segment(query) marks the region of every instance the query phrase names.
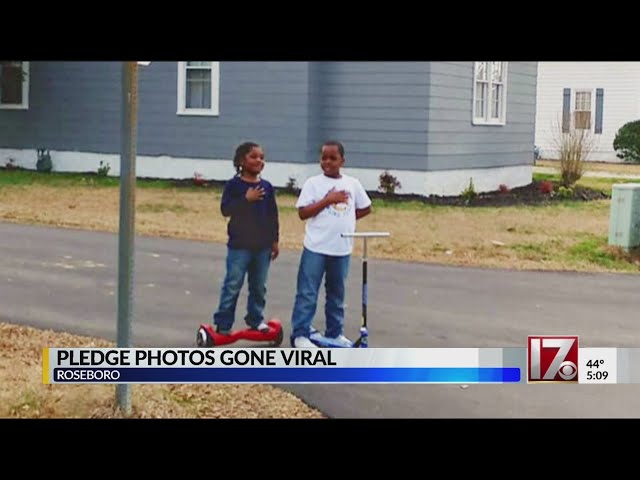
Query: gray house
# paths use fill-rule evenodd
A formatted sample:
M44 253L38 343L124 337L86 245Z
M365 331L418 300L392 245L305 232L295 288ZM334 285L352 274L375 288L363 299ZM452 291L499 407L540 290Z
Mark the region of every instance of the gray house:
M140 67L137 175L141 177L188 178L200 173L205 179L224 180L235 174L231 160L236 145L249 139L264 145L267 161L264 176L276 186L284 186L293 177L300 186L306 177L318 173L318 148L325 139L340 139L346 147L346 173L357 176L369 191L379 188L379 175L386 169L402 183L399 193L458 195L472 180L477 191L496 190L501 183L513 187L530 184L532 176L536 103L537 62L201 62L156 62ZM110 175L119 174L121 74L120 62L2 62L2 81L0 85L0 165L12 158L20 167L35 168L39 147L50 151L55 171L96 171L101 161L111 166Z

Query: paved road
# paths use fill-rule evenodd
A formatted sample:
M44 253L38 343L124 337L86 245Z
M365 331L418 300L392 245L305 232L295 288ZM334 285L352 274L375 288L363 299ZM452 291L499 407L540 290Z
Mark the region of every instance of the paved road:
M524 347L528 334L580 334L582 346L640 347L639 277L630 275L529 272L463 268L373 260L370 265L370 287L369 294L371 347ZM117 307L117 236L111 234L0 223L0 318L11 322L115 339ZM447 385L408 386L388 385L295 385L286 387L332 417L396 418L401 417L640 417L640 385L591 386L539 385L473 385L466 389ZM157 238L136 238L135 267L134 342L138 346L192 346L197 325L210 319L224 272L224 246L216 244ZM268 298L268 315L284 319L288 338L288 321L294 294L294 281L298 258L297 252L284 251L271 270ZM355 338L360 308L360 264L355 260L348 288L348 334Z

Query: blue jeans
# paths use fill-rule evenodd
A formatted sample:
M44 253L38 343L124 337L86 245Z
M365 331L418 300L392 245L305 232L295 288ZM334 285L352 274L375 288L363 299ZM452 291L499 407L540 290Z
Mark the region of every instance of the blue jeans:
M218 309L213 316L214 324L223 330L230 330L234 324L236 307L239 295L244 282L245 275L248 275L248 290L247 313L244 319L249 327L257 327L264 319L263 313L266 303L266 287L269 267L271 260L271 248L256 251L228 248L226 263L226 274L222 288Z
M323 276L325 276L325 290L326 294L325 309L326 327L325 336L335 338L343 333L345 313L344 309L345 285L348 274L350 261L350 255L342 256L333 256L316 253L304 248L300 260L297 281L297 291L292 316L292 339L300 336L309 337L311 327L316 310L320 286Z

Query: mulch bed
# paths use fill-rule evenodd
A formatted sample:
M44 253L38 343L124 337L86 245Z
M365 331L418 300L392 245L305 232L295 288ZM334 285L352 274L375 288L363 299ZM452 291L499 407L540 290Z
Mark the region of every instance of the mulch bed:
M377 191L368 191L371 198L382 199L388 201L417 201L427 204L449 206L467 206L471 207L488 206L492 207L501 206L547 204L570 200L575 201L589 201L607 199L611 197L609 193L581 186L576 186L561 193L560 183L547 180L535 181L528 185L504 191L499 190L491 192L478 193L474 197L454 196L439 196L435 195L427 196L415 194L387 194ZM219 187L224 187L224 181L210 181L206 180L198 183L204 188ZM193 187L195 184L193 179L173 180L175 187ZM276 188L277 191L290 193L295 195L299 194L299 189Z
M489 207L523 205L548 204L566 201L579 201L583 202L611 198L609 193L581 186L577 186L563 191L559 182L546 181L534 181L528 185L504 191L496 191L479 193L472 197L456 196L444 196L396 195L390 197L380 192L370 192L371 197L385 199L406 199L419 201L427 204L449 206ZM549 183L554 187L550 192Z

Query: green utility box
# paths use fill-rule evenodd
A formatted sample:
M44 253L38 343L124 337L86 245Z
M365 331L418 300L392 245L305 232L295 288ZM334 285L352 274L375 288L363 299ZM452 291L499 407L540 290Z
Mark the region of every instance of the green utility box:
M640 183L630 183L626 184L614 184L612 187L612 194L610 211L609 234L608 241L609 245L618 246L629 249L640 246Z

